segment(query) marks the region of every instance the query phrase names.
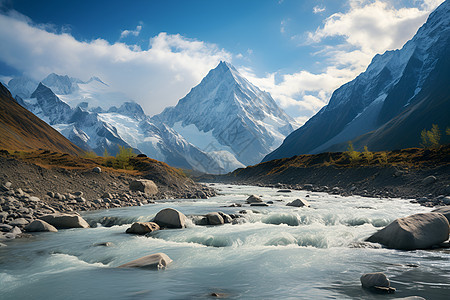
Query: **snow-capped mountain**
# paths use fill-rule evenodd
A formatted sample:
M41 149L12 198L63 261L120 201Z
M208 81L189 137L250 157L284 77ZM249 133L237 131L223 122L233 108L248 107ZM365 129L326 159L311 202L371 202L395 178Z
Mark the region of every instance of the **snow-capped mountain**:
M210 71L204 79L173 107L167 108L160 114L151 119L166 124L182 135L185 139L205 152L209 153L219 159L224 159L238 167L257 163L268 153L280 145L283 140L293 129L294 121L280 109L270 95L253 85L247 80L229 63L221 62L216 68Z
M385 52L384 54L375 56L366 71L353 80L337 89L333 94L328 105L323 108L303 126L289 135L279 148L265 157L263 161L308 153L317 153L327 151L341 151L347 149L347 142L352 140L357 149L367 145L370 150L390 150L408 147L419 146L421 129L430 129L432 124L438 124L443 130L450 125L450 100L449 96L450 80L450 2L446 1L431 13L427 21L418 31L414 37L399 50Z
M210 71L203 81L174 107L167 109L161 114L152 118L146 115L141 106L113 89L97 77L84 81L67 76L51 74L39 83L24 77L11 80L8 85L17 102L45 121L78 146L86 150L92 150L101 156L106 150L113 155L118 151L117 145L134 148L138 152L142 152L155 159L163 161L171 165L215 174L228 172L240 167L257 162L266 154L278 146L287 134L292 133L294 121L283 112L269 95L251 84L244 78L229 63L221 62L218 67Z
M65 76L51 74L39 84L30 79L23 77L11 80L12 91L16 96L16 101L53 127L75 144L85 150L92 150L101 156L106 149L110 155L115 155L118 150L117 145L134 148L135 152L142 152L155 159L164 161L171 165L215 174L228 172L233 164L224 164L224 158L220 160L200 150L188 142L172 129L161 123L156 124L150 121L140 105L134 102L124 102L127 98L123 97L122 102L116 101L112 103L121 103L120 107L112 106L107 102L103 103L110 95L114 95L118 101L120 95L109 90L107 85L97 78L92 78L87 82ZM47 87L43 82L50 84L52 88ZM58 91L58 95L52 91ZM34 86L35 90L31 91Z

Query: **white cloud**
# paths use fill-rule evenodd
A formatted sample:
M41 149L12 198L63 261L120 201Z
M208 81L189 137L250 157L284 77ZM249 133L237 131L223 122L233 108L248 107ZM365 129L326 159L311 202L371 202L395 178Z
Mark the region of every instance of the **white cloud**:
M323 71L315 74L305 70L290 74L271 73L263 77L258 77L249 69L241 69L248 79L261 88L271 93L281 106L299 121L305 121L323 107L329 100L333 91L343 84L351 80L364 71L375 54L402 47L407 40L411 39L420 26L424 23L430 12L444 0L426 0L418 4L417 7L396 9L385 1L377 0L349 0L349 10L344 13L336 13L324 19L324 25L307 34L309 45L319 46L323 49L312 54L325 58ZM341 38L344 42L338 43L327 38ZM318 6L313 9L314 14L323 8ZM303 35L298 35L292 39L296 40Z
M124 30L121 32L120 39L124 38L130 35L137 36L139 35L142 29L142 25L138 25L135 30Z
M313 13L316 14L323 12L324 12L326 8L324 7L326 6L322 6L316 5L318 6L313 7Z
M37 80L41 80L51 72L65 74L85 80L93 76L97 76L107 83L128 95L142 105L148 114L159 113L164 108L170 105L174 105L214 67L222 60L231 61L231 54L213 44L187 38L180 35L171 35L163 32L150 39L148 49L141 50L140 47L119 42L112 44L102 39L98 39L91 41L79 41L69 34L49 32L33 24L25 16L15 14L15 16L0 14L0 39L2 43L0 50L0 59L8 65Z

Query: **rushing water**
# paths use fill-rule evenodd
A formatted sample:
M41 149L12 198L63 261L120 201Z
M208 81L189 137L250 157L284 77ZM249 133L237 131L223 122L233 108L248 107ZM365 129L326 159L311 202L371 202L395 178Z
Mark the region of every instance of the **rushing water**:
M211 293L222 293L232 299L387 299L417 295L429 299L450 299L450 253L445 251L403 251L355 246L375 231L399 217L431 210L403 200L345 197L302 191L279 193L275 189L245 186L216 185L222 195L206 200L170 200L140 207L129 207L84 214L86 220L97 221L106 216L116 217L117 226L82 229L61 230L57 233L40 233L29 239L20 239L9 243L8 247L0 248L0 299L184 299L211 298ZM148 221L160 210L167 207L175 208L187 215L197 215L215 211L235 213L243 209L252 209L241 224L216 226L195 226L191 221L185 229L160 230L149 237L124 234L133 221ZM115 267L131 260L162 251L174 260L166 270L155 271L136 269L119 269ZM362 273L383 271L390 279L397 292L391 295L371 294L361 288L359 279ZM236 203L244 203L249 194L262 195L265 201L275 201L271 207L221 207ZM310 208L287 207L286 203L300 197L307 199L312 204ZM113 242L111 247L95 246L102 242Z

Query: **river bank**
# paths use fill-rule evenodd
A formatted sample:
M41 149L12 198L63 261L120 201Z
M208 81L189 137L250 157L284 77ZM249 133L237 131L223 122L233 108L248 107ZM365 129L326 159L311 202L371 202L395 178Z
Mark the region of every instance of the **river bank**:
M0 156L0 219L0 240L6 241L18 237L25 236L24 227L36 219L48 214L61 213L78 214L84 211L144 205L163 199L186 198L206 198L216 194L214 189L196 183L185 177L169 173L163 166L156 170L144 172L125 172L94 166L88 168L52 167L44 167L35 163L25 162L9 156ZM130 189L130 183L136 180L153 178L158 188L157 192L150 194L137 190ZM137 159L139 164L151 166L151 162L144 158ZM56 157L62 154L52 154Z
M378 198L383 197L408 199L429 207L445 205L450 205L450 152L449 145L436 149L420 149L416 148L397 151L374 153L370 163L360 155L360 160L356 162L350 162L347 153L325 153L314 155L302 155L290 158L276 160L237 170L228 174L215 176L209 175L199 177L198 180L206 182L217 182L272 187L282 189L305 190L316 192L324 192L344 196L355 195ZM380 163L382 156L384 161Z

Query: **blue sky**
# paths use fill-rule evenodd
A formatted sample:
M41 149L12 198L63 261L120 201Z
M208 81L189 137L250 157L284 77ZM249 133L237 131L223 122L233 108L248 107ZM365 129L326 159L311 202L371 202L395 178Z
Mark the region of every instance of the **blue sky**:
M425 21L428 15L442 0L405 1L397 0L322 0L316 1L282 0L138 1L10 1L0 0L0 40L4 46L0 50L0 80L7 81L11 76L24 75L40 80L51 72L77 77L85 80L92 76L98 76L115 88L123 91L142 106L149 115L159 113L165 106L174 105L221 60L231 61L250 81L271 94L284 109L301 123L305 121L327 103L333 90L362 72L375 54L401 47Z

